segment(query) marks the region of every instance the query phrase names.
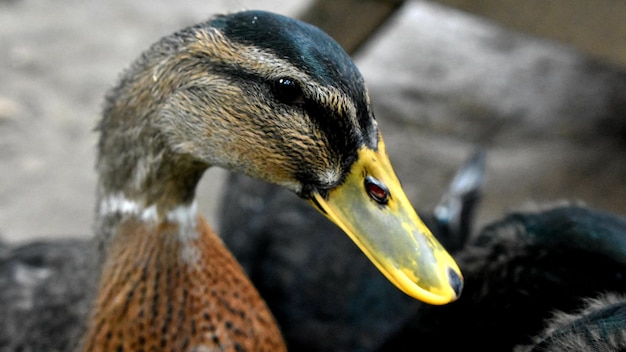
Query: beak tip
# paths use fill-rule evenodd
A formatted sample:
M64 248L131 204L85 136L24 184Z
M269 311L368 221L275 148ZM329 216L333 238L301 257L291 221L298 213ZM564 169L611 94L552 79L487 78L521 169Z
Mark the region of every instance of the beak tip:
M452 288L456 296L455 299L457 299L460 297L463 287L463 279L461 275L455 270L452 268L448 268L448 277L450 285Z

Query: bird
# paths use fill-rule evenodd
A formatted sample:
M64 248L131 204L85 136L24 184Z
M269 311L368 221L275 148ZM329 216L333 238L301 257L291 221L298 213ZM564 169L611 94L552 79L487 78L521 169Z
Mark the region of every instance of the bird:
M325 242L326 230L316 234L316 214L298 204L297 199L273 186L260 183L240 175L232 175L227 184L220 232L270 306L283 330L286 340L299 351L413 351L431 345L443 350L530 351L620 351L626 349L626 219L618 214L591 208L575 202L535 205L530 209L513 211L478 230L473 229L474 215L481 197L485 174L485 154L476 152L459 170L441 200L424 218L440 241L451 251L464 271L466 286L463 294L457 301L443 307L431 306L408 300L379 278L362 260L347 241ZM234 214L245 214L251 221L242 224ZM293 240L293 232L306 233L305 240ZM309 247L317 248L316 252L293 256ZM357 295L361 287L367 287L367 296ZM347 266L354 268L349 272L340 271ZM340 285L340 290L329 289Z
M123 74L118 84L107 93L101 119L98 125L96 206L94 227L96 244L94 289L86 295L91 302L77 345L84 351L129 351L152 350L199 351L286 351L286 345L270 311L233 256L199 213L195 199L196 185L207 169L215 165L280 186L298 195L342 229L389 281L407 295L432 304L443 305L458 299L464 282L458 265L422 222L405 195L389 161L363 79L353 62L335 41L315 27L289 17L262 11L244 11L218 16L160 39L141 55Z
M546 328L539 334L533 338L533 343L526 346L518 346L516 352L536 352L579 351L585 352L604 351L626 351L626 298L623 294L605 293L598 296L585 299L581 309L573 312L556 311L548 320Z
M98 270L93 258L96 253L94 240L86 238L67 238L69 239L40 240L14 246L0 241L0 315L2 319L0 323L0 352L23 351L42 351L59 352L75 350L84 328L90 305L90 296Z
M532 351L620 351L626 349L626 288L626 219L620 215L570 202L538 205L529 210L517 210L488 224L477 232L472 227L485 176L485 155L477 152L458 172L440 201L425 219L441 243L445 244L464 271L466 286L459 300L443 307L431 306L408 300L376 277L346 241L338 241L331 246L323 242L324 232L316 236L311 224L317 215L296 204L296 199L268 185L264 185L239 175L231 176L225 195L227 207L222 208L222 235L267 301L284 331L288 343L301 351L413 351L428 346L437 346L443 350ZM311 255L291 256L292 251L303 252L300 246L314 246L319 249ZM304 237L311 243L290 240L293 232L303 233L302 227L312 233ZM233 213L242 213L253 220L244 224L237 220ZM359 288L368 285L367 299L355 295ZM354 268L349 274L336 269L345 263ZM252 244L241 240L246 234L253 234ZM342 283L343 289L333 292L327 288ZM279 214L278 209L292 209ZM297 296L290 292L307 292Z
M626 218L622 215L569 202L541 205L531 209L514 211L486 226L454 255L465 274L466 283L463 296L452 304L440 307L421 305L396 333L384 343L378 351L412 351L421 346L435 344L443 350L468 350L532 352L581 351L626 351Z

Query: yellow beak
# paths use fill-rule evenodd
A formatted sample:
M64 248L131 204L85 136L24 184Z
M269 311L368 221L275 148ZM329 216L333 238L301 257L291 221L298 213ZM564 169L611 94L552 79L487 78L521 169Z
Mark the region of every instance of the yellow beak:
M454 301L459 297L463 284L463 279L457 264L431 233L418 216L404 193L391 165L381 137L377 151L363 147L358 152L358 160L353 164L348 176L343 184L333 189L325 197L315 192L310 202L347 234L386 277L401 290L407 294L426 303L439 305Z

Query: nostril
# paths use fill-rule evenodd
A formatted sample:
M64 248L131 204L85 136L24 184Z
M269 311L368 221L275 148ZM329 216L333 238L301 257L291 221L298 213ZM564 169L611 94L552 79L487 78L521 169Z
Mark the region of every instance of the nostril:
M448 274L449 282L456 295L456 298L459 298L461 294L463 287L463 279L454 269L450 268L448 268Z
M371 176L367 176L364 181L365 188L369 196L380 205L385 205L389 202L390 195L389 191L386 185L377 179Z

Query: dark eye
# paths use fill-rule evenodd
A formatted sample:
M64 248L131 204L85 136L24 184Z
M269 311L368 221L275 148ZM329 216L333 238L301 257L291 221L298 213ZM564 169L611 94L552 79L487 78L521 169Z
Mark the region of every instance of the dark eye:
M390 196L389 191L383 183L377 179L371 176L366 176L364 183L365 189L368 194L373 200L382 205L386 205L388 202Z
M284 103L288 104L292 104L303 100L303 93L301 88L298 82L291 78L283 77L275 80L272 87L275 95L277 99Z

